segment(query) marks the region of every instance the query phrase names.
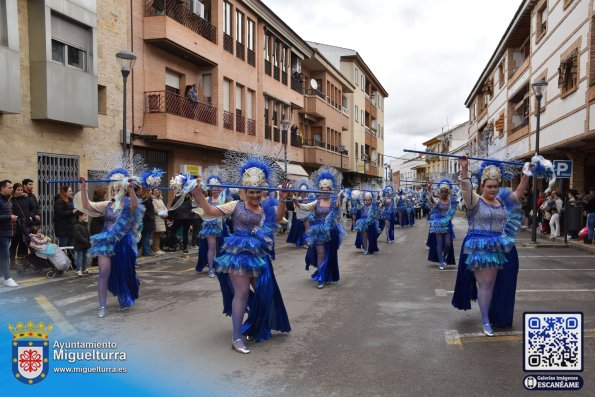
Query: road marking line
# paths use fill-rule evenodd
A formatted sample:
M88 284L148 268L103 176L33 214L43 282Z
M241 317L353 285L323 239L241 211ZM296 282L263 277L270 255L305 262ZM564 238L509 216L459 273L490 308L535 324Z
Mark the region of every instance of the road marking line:
M444 297L447 296L447 291L444 289L435 289L435 292L436 296L440 297Z
M445 330L445 339L447 344L454 345L462 345L470 343L479 343L507 341L523 341L523 331L509 331L495 332L495 336L491 337L487 337L483 332L459 334L457 330ZM595 329L586 329L583 334L584 338L595 338Z
M75 328L71 325L61 312L43 295L39 295L34 298L40 306L53 321L54 323L62 329L65 335L75 334L76 332Z
M595 292L595 289L540 289L524 290L520 289L522 290L516 290L517 293L533 293L546 292L550 293L553 292ZM435 292L437 297L438 296L445 296L443 290L436 289ZM451 290L449 291L445 291L447 295L448 294L452 294L455 292ZM441 293L441 295L437 294Z
M455 345L462 346L462 342L460 338L460 336L457 330L446 330L445 333L445 340L447 345Z
M574 269L576 268L542 268L538 269L522 268L524 269L519 269L519 271L595 271L595 268L580 268ZM446 269L439 272L456 272L459 270L455 269Z
M557 256L537 255L527 255L523 256L517 256L520 258L593 258L594 255L563 255Z
M97 292L90 292L88 293L79 295L64 299L60 300L54 301L54 305L59 307L74 303L91 298L91 297L95 297L97 296Z
M96 301L92 302L90 302L85 304L77 305L75 308L68 310L65 311L65 315L68 317L72 317L88 311L94 310L98 310L99 303Z

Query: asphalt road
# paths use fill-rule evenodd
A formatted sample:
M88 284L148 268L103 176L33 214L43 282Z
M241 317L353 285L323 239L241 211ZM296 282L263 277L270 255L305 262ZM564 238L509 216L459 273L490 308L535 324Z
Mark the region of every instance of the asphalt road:
M190 390L194 395L292 396L446 396L450 395L495 396L540 395L523 389L522 312L563 311L584 312L584 389L571 395L595 396L595 265L594 256L573 248L527 248L517 245L521 263L513 329L489 339L481 334L481 321L477 305L465 313L450 306L456 271L452 266L443 271L426 261L427 222L419 221L414 227L396 230L397 243L390 245L380 242L380 254L365 256L353 246L354 233L349 234L340 251L341 281L319 291L304 270L304 250L291 247L278 238L275 271L293 327L291 334L274 334L273 339L262 343L248 343L252 354L240 355L230 350L231 321L221 314L222 305L217 281L194 272L196 255L164 258L140 265L141 296L133 308L125 312L118 311L116 298L109 297L107 317L97 319L96 276L77 278L71 275L49 281L39 277L26 276L19 289L0 288L0 307L3 313L17 314L26 308L27 315L51 320L56 328L56 337L111 338L132 351L141 351L154 371L175 379L176 388ZM455 228L458 238L455 242L457 259L466 226L464 218L455 218Z

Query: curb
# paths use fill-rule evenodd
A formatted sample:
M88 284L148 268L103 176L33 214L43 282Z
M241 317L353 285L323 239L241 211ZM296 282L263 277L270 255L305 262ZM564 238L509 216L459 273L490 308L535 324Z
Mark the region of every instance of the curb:
M592 254L595 254L595 244L585 244L576 240L569 240L565 245L562 238L562 242L556 243L556 240L552 241L539 235L537 237L537 243L522 243L522 247L533 248L569 248L573 247ZM520 232L530 234L531 230L530 229L525 229Z

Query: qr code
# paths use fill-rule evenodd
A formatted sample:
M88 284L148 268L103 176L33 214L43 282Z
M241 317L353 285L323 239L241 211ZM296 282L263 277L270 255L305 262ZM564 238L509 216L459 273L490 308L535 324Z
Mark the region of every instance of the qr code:
M583 332L582 325L582 313L524 313L524 371L582 371L582 364L583 360L582 353Z

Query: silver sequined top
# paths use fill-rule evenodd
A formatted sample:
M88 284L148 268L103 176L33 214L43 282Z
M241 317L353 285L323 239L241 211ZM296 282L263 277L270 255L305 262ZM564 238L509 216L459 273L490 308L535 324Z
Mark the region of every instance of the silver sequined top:
M264 213L259 214L254 212L250 210L245 207L245 202L241 201L237 203L237 204L232 215L232 219L234 227L234 230L243 230L252 231L256 229L261 226L264 219Z
M330 206L328 207L324 207L319 204L317 204L315 212L317 221L318 220L324 220L326 217L332 210Z
M502 232L509 215L507 209L501 201L499 208L485 202L484 200L480 198L477 205L467 211L468 216L469 228L471 230L479 230L500 233Z

